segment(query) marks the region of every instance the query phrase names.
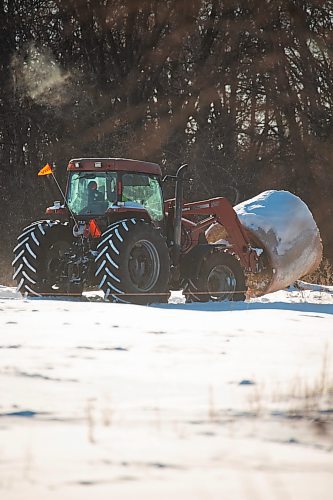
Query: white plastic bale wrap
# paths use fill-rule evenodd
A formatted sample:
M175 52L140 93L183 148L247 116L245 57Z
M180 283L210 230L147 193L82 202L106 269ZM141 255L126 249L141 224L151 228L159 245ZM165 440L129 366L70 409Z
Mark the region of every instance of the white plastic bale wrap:
M263 249L270 268L269 278L263 286L253 292L258 295L275 291L285 288L301 277L312 272L319 266L322 256L322 244L318 228L308 207L300 198L287 191L279 191L272 190L266 191L251 199L238 204L234 208L242 224L247 230L252 243L256 241ZM213 239L208 237L210 233L216 237L218 233L216 224L206 232L209 242ZM228 237L222 230L219 239Z

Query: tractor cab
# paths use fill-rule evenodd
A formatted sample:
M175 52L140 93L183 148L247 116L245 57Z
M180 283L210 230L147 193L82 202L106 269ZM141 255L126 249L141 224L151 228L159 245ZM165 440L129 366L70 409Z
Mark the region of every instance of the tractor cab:
M69 174L66 197L68 206L74 214L86 216L100 216L124 208L129 209L146 210L151 220L158 222L162 221L164 217L163 206L163 199L161 187L161 172L159 166L152 163L123 159L112 159L77 159L69 161L68 170Z

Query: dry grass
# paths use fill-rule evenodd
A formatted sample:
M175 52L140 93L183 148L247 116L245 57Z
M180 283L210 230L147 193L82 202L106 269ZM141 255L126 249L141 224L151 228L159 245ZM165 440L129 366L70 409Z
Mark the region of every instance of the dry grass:
M320 265L316 271L310 274L303 277L302 280L303 280L309 283L313 283L322 285L326 286L333 285L333 265L325 256L322 260Z
M331 411L333 406L333 376L330 370L331 363L327 346L326 345L323 356L321 369L317 377L310 381L299 379L295 379L292 384L288 397L292 401L289 412L294 416L315 416L321 412L326 411Z
M255 384L251 392L248 397L248 402L251 412L258 416L260 416L272 410L270 403L272 403L277 411L288 418L305 418L313 420L317 420L325 414L330 420L333 415L333 374L331 368L332 362L327 345L325 347L322 359L321 367L317 375L311 378L295 377L290 380L288 387L283 389L278 384L268 393L264 385Z

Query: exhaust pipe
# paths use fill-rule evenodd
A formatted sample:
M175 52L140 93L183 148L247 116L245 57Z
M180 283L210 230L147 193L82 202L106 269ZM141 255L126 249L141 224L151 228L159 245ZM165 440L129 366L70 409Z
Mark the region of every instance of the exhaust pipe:
M184 175L188 167L188 164L183 164L185 165L180 166L177 172L176 176L175 199L174 225L174 236L173 259L173 265L178 267L180 257L181 247L181 229L182 219L183 197L183 191Z

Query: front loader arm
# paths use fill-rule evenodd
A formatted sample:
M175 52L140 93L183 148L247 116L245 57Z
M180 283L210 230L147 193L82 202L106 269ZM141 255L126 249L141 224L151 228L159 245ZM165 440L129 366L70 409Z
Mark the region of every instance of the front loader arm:
M250 241L234 209L229 201L223 197L217 197L211 199L194 202L184 203L182 208L183 224L190 233L192 242L191 249L198 243L200 234L204 233L209 226L216 222L223 225L228 234L228 240L231 245L233 250L238 256L241 262L242 266L251 271L256 272L258 257L256 251L252 249ZM197 223L192 222L189 218L198 215L202 216L207 215L207 218ZM166 209L169 211L173 206L173 200L166 200Z

